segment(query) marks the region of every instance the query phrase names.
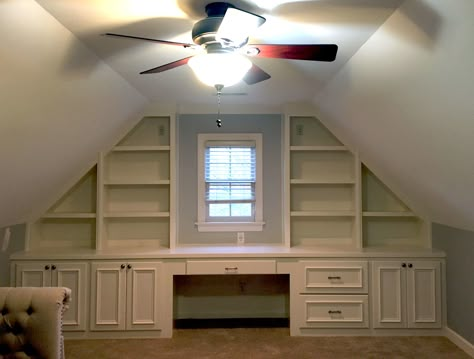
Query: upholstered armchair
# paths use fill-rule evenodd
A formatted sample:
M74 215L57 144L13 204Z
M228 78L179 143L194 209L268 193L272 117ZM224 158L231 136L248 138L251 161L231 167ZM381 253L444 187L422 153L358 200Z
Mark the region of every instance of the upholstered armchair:
M71 290L67 288L49 287L42 288L22 287L15 288L3 287L0 291L0 359L9 358L64 359L64 343L62 333L62 319L63 313L67 308L70 300Z

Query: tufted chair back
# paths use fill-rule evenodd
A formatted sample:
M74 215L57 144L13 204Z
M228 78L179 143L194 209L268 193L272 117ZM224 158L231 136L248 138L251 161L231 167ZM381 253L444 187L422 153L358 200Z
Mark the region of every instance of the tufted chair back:
M49 287L40 288L24 287L0 287L0 359L20 358L51 359L64 359L64 346L62 334L62 313L67 309L71 294L71 290L67 288Z

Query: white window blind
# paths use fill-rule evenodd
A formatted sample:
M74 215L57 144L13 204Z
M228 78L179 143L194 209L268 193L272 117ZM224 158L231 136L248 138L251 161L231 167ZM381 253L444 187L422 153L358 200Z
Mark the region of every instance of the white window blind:
M244 220L255 220L256 182L256 146L254 141L207 141L205 151L205 166L204 170L205 184L205 195L207 220L239 221Z

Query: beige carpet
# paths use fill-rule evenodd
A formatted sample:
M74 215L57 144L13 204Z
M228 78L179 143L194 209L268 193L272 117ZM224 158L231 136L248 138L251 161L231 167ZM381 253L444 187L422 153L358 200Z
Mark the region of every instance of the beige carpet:
M290 337L288 328L273 328L269 329L255 328L237 328L235 329L175 329L173 339L88 340L66 340L66 359L98 359L102 358L113 359L180 358L192 359L196 358L223 359L243 358L248 359L272 358L299 359L309 358L322 359L353 358L384 358L469 359L468 355L444 337Z

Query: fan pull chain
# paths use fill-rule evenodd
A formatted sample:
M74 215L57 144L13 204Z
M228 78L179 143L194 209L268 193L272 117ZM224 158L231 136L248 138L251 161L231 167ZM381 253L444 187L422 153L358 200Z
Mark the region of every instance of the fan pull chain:
M223 87L223 85L218 85L220 84L216 85L215 86L217 93L217 118L216 123L218 128L222 127L222 122L220 118L220 107L221 95L221 91Z

